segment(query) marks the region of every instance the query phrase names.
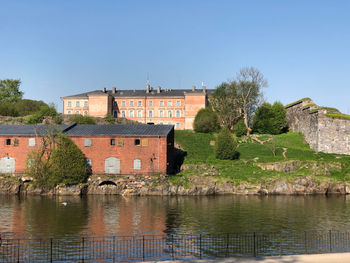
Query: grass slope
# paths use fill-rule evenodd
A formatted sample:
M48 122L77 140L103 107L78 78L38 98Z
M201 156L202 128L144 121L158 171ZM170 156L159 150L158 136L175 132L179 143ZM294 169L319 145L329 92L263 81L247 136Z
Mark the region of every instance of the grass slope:
M238 150L240 156L238 160L219 160L215 158L215 146L210 146L210 141L216 141L216 134L209 134L195 133L191 131L175 131L175 141L187 154L184 160L184 164L188 166L197 165L182 172L183 178L183 183L188 184L189 178L194 175L202 176L208 174L207 170L214 167L219 174L215 176L216 180L232 181L236 183L246 182L253 183L268 183L269 179L279 177L289 178L292 179L299 176L315 176L322 180L322 178L333 179L336 181L350 181L350 156L333 154L317 153L311 149L304 141L303 136L299 133L290 133L273 136L271 141L261 144L250 139L241 141ZM256 164L265 164L278 162L282 163L291 161L298 161L297 171L290 173L279 172L274 170L263 170ZM286 161L283 156L283 148L287 148L286 156L288 157ZM258 139L264 140L272 136L262 136ZM181 183L179 178L175 178L175 183ZM275 156L272 152L275 151Z

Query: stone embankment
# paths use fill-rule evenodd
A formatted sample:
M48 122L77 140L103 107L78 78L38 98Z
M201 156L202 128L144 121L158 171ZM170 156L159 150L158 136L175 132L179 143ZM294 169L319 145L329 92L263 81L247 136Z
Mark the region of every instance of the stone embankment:
M164 176L107 176L105 175L101 176L93 175L86 184L70 186L58 186L54 189L48 190L37 188L30 182L24 181L19 177L14 176L4 177L0 178L0 194L37 195L75 195L98 194L135 195L145 196L146 195L161 195L165 196L178 195L215 195L226 194L249 195L292 195L331 194L350 194L350 183L339 182L335 183L331 179L322 181L312 176L297 177L293 179L277 178L269 178L262 183L254 184L245 182L238 184L234 182L218 180L213 176L193 176L189 185L176 185L172 183ZM290 165L283 167L277 167L279 169L293 170ZM265 169L275 169L276 167L266 166Z

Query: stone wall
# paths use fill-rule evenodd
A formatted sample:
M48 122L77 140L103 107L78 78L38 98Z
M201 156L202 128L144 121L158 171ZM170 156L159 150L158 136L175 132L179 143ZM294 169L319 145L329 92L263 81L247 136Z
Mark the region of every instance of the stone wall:
M304 135L306 141L310 146L313 149L318 152L345 154L350 155L350 120L335 119L327 116L327 110L320 107L313 103L312 99L303 99L286 107L287 113L288 127L289 125L291 131L300 132Z

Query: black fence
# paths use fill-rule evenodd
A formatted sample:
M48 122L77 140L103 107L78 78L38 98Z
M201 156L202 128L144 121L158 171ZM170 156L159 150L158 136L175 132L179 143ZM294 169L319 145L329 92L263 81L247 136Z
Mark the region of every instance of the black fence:
M257 232L249 233L210 234L202 235L175 235L159 236L153 235L137 236L85 237L81 238L49 239L18 239L3 234L0 243L0 262L107 262L182 259L205 258L244 257L250 257L276 255L307 254L342 252L350 252L350 232L336 231L306 231L302 232L262 233Z

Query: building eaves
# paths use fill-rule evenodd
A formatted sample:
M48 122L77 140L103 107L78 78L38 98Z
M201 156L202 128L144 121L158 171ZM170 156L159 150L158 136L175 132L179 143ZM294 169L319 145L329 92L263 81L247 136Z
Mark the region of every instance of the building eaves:
M74 123L70 125L0 125L0 136L43 136L48 135L52 133L56 133L63 132L67 130L72 127L73 127Z

